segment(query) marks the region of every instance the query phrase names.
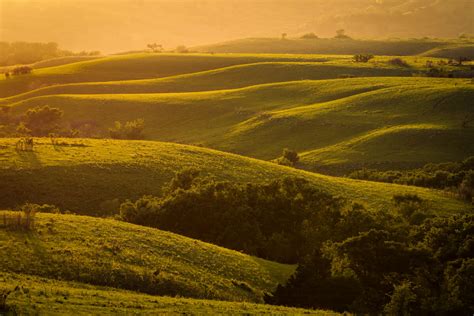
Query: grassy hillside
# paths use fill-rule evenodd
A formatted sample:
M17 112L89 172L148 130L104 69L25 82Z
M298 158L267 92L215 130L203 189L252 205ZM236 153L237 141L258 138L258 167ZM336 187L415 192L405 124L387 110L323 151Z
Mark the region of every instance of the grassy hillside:
M450 45L435 48L421 54L421 56L437 57L450 58L458 58L464 56L474 60L474 44L470 44L466 44Z
M305 79L330 79L348 75L364 77L369 76L411 76L412 73L423 72L427 70L425 66L427 60L439 61L430 57L404 57L405 67L390 64L389 60L394 57L379 56L367 63L354 63L351 55L272 54L160 54L142 53L93 58L86 61L69 63L61 65L61 60L53 60L44 62L48 67L33 70L31 74L11 77L7 79L0 75L0 99L38 89L32 95L63 93L128 93L196 91L243 87L256 84ZM463 70L458 67L444 66L448 70ZM54 86L51 91L42 88ZM162 80L144 80L162 78ZM79 83L78 85L63 85Z
M0 238L2 246L0 250L0 271L39 276L47 278L73 281L137 291L143 293L173 296L177 294L188 297L240 301L262 302L264 292L272 290L279 283L284 283L294 270L294 266L275 263L167 232L112 220L72 215L59 215L38 213L35 225L35 230L29 233L0 229Z
M417 167L429 162L437 162L461 160L474 154L474 124L462 124L474 114L471 100L474 96L474 85L467 79L395 78L383 77L309 81L298 81L258 85L238 89L188 93L103 94L49 95L29 98L11 105L13 114L21 114L31 107L46 105L57 107L64 111L64 119L67 125L77 126L86 121L97 127L98 133L108 137L108 128L113 126L114 121L127 121L145 117L145 135L146 139L196 144L267 160L277 158L286 146L302 153L302 166L307 169L328 171L339 174L362 167ZM280 75L276 69L289 67L290 71L281 70L281 78L298 70L311 72L313 65L301 64L272 64L247 65L243 68L258 68L261 75L275 73L274 77L277 81ZM205 83L206 79L182 76L161 83L165 89L182 86L199 89L197 82ZM228 76L226 81L220 71L208 75L222 75L218 81L222 86L231 81L233 71L243 67L239 66L225 72ZM329 65L326 74L332 71ZM326 66L318 66L321 71ZM79 89L86 87L74 86Z
M254 314L285 315L318 315L323 316L338 315L337 313L326 311L305 310L301 309L267 305L255 304L244 302L227 302L212 300L207 300L153 296L111 288L98 287L74 282L59 281L27 275L4 273L0 277L0 290L4 288L12 290L14 286L19 286L18 290L9 295L7 303L13 306L21 314L52 314L97 315L131 315L196 314L202 315L219 314L231 315Z
M393 194L413 192L430 202L430 208L436 213L455 212L471 208L467 204L449 197L438 191L404 186L354 180L320 175L240 156L192 146L146 141L123 141L80 139L72 140L62 140L70 145L53 146L49 139L35 139L36 145L33 152L15 152L15 139L1 139L0 168L0 207L13 207L27 201L37 203L48 203L58 205L61 209L90 214L100 214L116 212L120 202L126 199L136 199L146 194L159 195L163 185L169 181L175 172L186 167L194 167L200 169L204 175L209 175L218 179L242 182L263 182L287 176L297 176L307 179L324 190L333 194L365 203L370 210L379 211L386 211L391 207Z
M313 62L322 61L321 56L293 55L246 55L232 54L228 55L194 54L158 54L142 53L140 54L116 55L52 67L35 69L31 74L11 77L7 80L4 76L0 76L0 97L5 97L51 85L82 82L90 82L157 78L221 68L235 65L252 63L277 61L282 62Z
M261 84L301 80L310 80L333 79L343 76L370 77L408 76L421 69L424 59L416 60L407 60L411 67L404 68L391 65L387 62L387 58L380 57L367 64L357 64L352 62L351 57L347 56L318 62L264 62L232 66L194 73L155 79L129 80L68 84L60 84L38 89L6 98L0 99L0 104L10 104L36 96L67 94L118 94L146 93L193 92L241 88Z
M328 39L324 38L318 39L286 39L284 40L276 38L248 38L196 47L197 51L203 52L226 53L256 53L297 54L339 54L344 55L364 53L369 53L379 55L404 56L424 54L435 49L441 49L448 46L457 45L467 47L468 57L474 58L474 52L472 51L473 43L454 40L453 41L429 39L425 40L418 39L404 40L367 40L337 39ZM448 54L439 54L435 55L427 54L427 56L448 57L453 57Z

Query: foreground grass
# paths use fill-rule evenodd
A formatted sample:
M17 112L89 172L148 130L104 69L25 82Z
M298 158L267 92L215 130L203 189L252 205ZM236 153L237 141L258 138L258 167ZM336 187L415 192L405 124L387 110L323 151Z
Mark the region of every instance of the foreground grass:
M62 139L64 146L53 146L48 138L36 139L34 152L16 152L15 147L16 139L0 139L0 185L3 189L0 193L0 207L14 207L27 201L37 203L48 203L58 205L61 209L90 214L104 214L117 212L120 203L126 199L136 199L146 194L160 195L163 185L170 181L176 171L190 167L199 169L204 174L223 180L242 182L264 182L288 176L295 176L307 179L325 191L346 198L350 201L356 200L365 204L372 211L387 211L391 208L393 194L415 193L430 203L430 207L433 211L441 214L461 211L470 208L467 204L446 195L439 191L413 187L340 178L321 175L258 160L198 147L161 142L77 139Z
M196 314L200 315L221 314L229 315L256 314L287 315L338 315L337 313L326 311L318 311L240 302L227 302L211 300L207 300L154 296L110 288L93 286L75 282L59 281L27 275L8 273L3 273L0 277L0 289L6 289L13 290L14 287L19 286L17 290L10 294L7 303L13 307L21 314L76 315L139 315Z
M0 271L40 276L47 278L73 281L132 290L150 294L169 295L179 295L188 297L239 301L262 302L264 293L272 291L278 283L284 283L294 271L295 266L280 264L257 258L171 233L113 220L73 215L56 215L39 213L37 217L34 231L28 232L0 229Z

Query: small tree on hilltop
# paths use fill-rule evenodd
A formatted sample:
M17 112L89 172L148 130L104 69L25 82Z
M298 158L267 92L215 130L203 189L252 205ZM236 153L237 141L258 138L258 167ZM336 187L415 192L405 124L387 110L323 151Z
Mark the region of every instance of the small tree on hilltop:
M336 31L336 35L335 38L338 39L349 39L351 38L347 35L346 34L344 29L340 29Z
M161 44L153 43L149 43L151 44L147 44L147 46L151 51L157 53L155 52L159 52L163 51L163 48Z

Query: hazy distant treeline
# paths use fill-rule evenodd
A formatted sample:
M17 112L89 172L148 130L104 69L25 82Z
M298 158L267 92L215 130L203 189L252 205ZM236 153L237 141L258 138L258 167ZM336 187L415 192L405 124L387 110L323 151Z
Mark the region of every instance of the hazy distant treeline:
M67 50L63 50L59 48L58 44L54 42L44 43L18 42L0 42L0 66L7 66L19 64L28 64L51 58L67 56L82 55L98 55L101 53L97 51L85 52L85 51L76 53Z

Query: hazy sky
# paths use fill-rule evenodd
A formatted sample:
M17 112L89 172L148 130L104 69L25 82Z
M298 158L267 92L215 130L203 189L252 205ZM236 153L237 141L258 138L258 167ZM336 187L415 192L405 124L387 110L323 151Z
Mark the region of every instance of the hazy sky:
M337 28L342 27L355 36L374 37L403 36L457 36L459 32L473 32L474 0L0 0L0 41L56 41L63 48L75 50L99 50L107 52L141 49L149 42L159 42L169 49L179 45L191 46L245 37L277 37L284 32L290 36L312 31L321 36L331 36Z

